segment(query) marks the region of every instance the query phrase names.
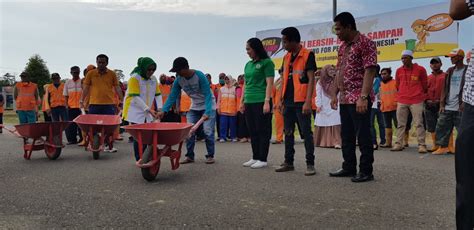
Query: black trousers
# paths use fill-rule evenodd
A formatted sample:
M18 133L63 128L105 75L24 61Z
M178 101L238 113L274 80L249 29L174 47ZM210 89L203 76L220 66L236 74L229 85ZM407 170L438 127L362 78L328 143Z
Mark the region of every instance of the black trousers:
M244 113L251 140L251 144L253 156L253 160L259 160L267 163L267 158L269 150L269 146L272 132L272 112L263 114L263 107L264 103L246 103L245 106L245 113ZM272 108L272 105L270 101L270 108Z
M307 165L314 165L315 160L314 147L314 143L312 129L311 119L312 113L306 114L302 114L302 106L285 106L283 111L284 123L285 145L285 162L290 165L293 165L295 152L294 145L294 139L295 123L299 124L300 128L300 133L304 138L304 142L306 154L306 161Z
M245 115L240 112L238 112L237 115L237 137L240 138L248 138L249 136L247 125L245 118Z
M456 221L457 229L468 230L466 229L472 230L474 227L474 156L472 148L472 143L474 143L474 106L464 102L464 108L461 120L460 130L459 131L456 142L455 166L456 180Z
M373 154L374 150L372 144L372 135L370 131L370 109L372 105L369 100L367 113L361 114L357 113L355 104L340 104L341 126L342 152L344 161L342 165L342 169L352 172L357 172L356 140L357 139L361 153L359 168L361 173L372 174L373 170L374 155Z
M76 143L77 141L77 136L81 137L78 139L82 139L81 131L77 125L76 123L71 123L66 130L66 137L69 143ZM69 121L71 121L81 114L81 112L79 108L72 108L74 109L69 108L68 111L68 115Z
M51 116L46 112L43 112L44 120L46 122L51 122L52 120Z

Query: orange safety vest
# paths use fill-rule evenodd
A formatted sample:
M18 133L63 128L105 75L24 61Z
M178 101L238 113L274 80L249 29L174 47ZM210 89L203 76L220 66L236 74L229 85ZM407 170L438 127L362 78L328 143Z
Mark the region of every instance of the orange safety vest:
M188 112L190 110L191 104L191 98L183 91L182 90L180 101L180 112Z
M310 51L307 49L302 47L292 65L293 67L292 75L294 90L294 102L305 102L308 84L301 84L299 79L305 72L305 68L309 55ZM291 58L292 55L289 51L284 58L284 66L282 86L283 88L281 97L285 95L289 73ZM314 76L309 76L312 77Z
M55 84L50 84L48 88L48 92L50 97L50 107L52 108L61 106L65 106L66 104L65 96L63 95L64 89L64 84L62 83L61 82L58 88L57 88L53 85Z
M170 94L171 90L171 86L170 85L160 84L159 87L161 93L163 105L164 105L167 99Z
M225 87L221 87L220 90L220 96L221 96L220 100L220 104L219 106L221 113L226 114L235 115L237 112L237 104L236 91L234 86L233 86L229 88L227 86Z
M241 102L241 100L243 96L242 92L243 86L243 84L239 84L239 85L241 92L240 97L238 94L237 97L237 110L239 110Z
M281 95L281 88L279 91L275 85L274 86L272 90L273 103L274 105L278 105L281 100L282 96Z
M315 101L316 103L316 89L313 90L311 106L312 110L316 110L317 108Z
M45 90L45 93L44 93L42 102L41 107L43 112L45 112L50 109L48 101L48 95L47 91L49 87L50 84L46 84L43 86Z
M65 87L64 85L66 92L67 90L68 99L67 103L69 108L78 108L80 107L79 102L82 95L82 88L81 79L79 79L76 81L75 81L72 79L71 79L66 82Z
M15 86L17 91L18 91L17 95L16 104L16 110L22 111L26 111L35 110L37 105L37 102L35 96L38 90L36 84L31 82L25 83L27 82L18 82Z
M382 82L381 85L380 91L381 103L381 109L380 107L381 112L386 112L393 111L397 110L397 102L396 98L397 92L396 81L393 79L386 83Z

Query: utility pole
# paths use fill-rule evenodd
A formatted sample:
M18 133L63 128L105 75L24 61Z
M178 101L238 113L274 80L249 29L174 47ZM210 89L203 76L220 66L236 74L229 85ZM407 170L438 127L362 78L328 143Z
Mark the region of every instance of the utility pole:
M337 0L333 0L333 20L336 16L337 12Z

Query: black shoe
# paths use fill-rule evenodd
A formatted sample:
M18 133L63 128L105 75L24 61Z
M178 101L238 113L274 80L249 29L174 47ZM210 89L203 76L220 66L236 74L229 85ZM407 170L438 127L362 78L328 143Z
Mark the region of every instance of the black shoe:
M281 172L294 171L294 166L292 165L286 164L288 163L283 163L280 168L278 168L274 171L277 172Z
M366 182L374 180L374 178L373 174L370 174L360 173L350 179L352 180L350 181L355 182Z
M330 176L333 177L352 177L356 175L356 172L353 172L342 169L340 169L334 172L329 173Z

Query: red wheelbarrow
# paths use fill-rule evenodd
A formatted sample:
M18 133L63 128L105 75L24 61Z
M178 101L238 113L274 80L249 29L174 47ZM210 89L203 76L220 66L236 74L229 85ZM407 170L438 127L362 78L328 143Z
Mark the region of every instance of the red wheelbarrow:
M154 181L160 169L161 157L169 157L170 159L172 171L178 169L180 164L179 163L183 141L194 132L195 132L204 120L200 119L195 125L187 123L149 123L129 125L123 127L127 132L131 134L138 143L138 150L140 158L136 163L137 167L141 168L143 178L148 181ZM177 151L171 147L175 145L179 145ZM158 145L164 145L164 148L158 148ZM147 145L144 151L143 145Z
M114 140L113 135L115 131L121 123L121 118L117 115L106 115L86 114L77 116L73 121L79 126L81 130L87 133L85 140L86 142L85 149L92 152L95 160L99 159L100 153L104 149L104 145L106 138L110 149L112 149Z
M42 150L44 149L46 155L50 160L54 160L59 157L64 146L62 143L62 134L63 132L71 122L69 121L59 122L46 122L23 124L19 125L15 125L15 129L10 129L2 127L12 133L18 137L23 138L23 142L24 158L29 160L33 151ZM46 141L41 137L46 137ZM33 139L30 144L29 139Z

